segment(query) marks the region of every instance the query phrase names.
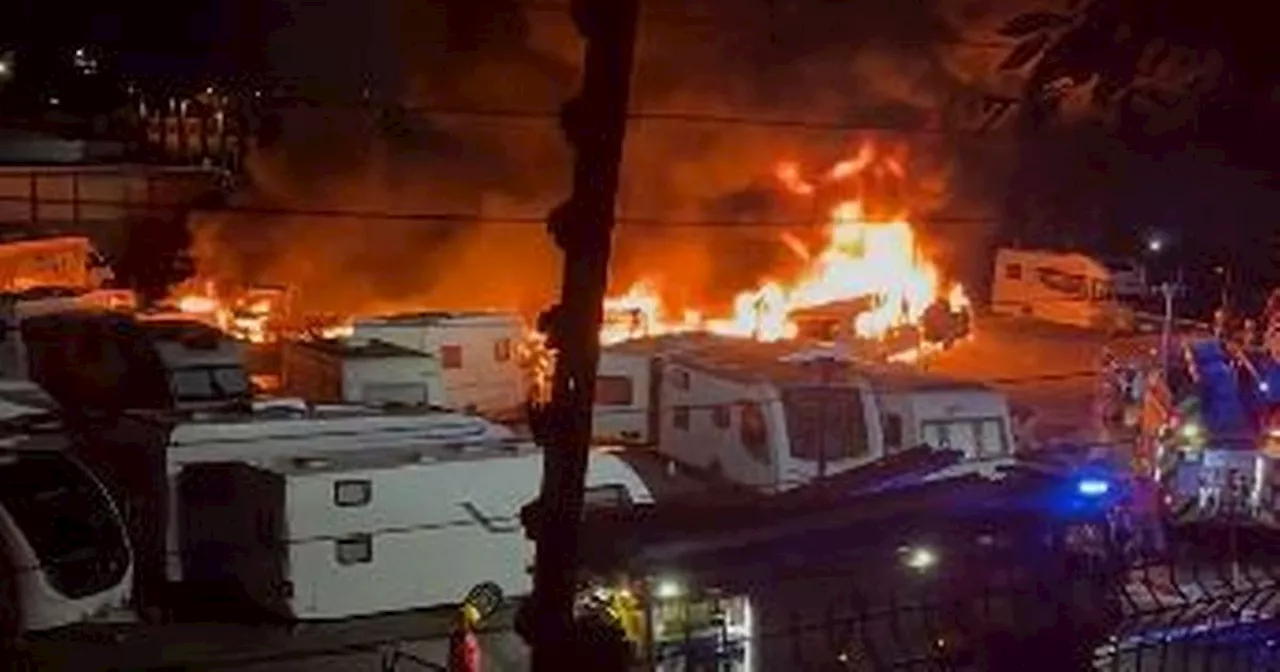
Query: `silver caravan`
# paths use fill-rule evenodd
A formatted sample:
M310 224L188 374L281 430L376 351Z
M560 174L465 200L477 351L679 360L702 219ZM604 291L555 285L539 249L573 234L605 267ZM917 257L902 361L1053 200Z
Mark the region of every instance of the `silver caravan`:
M1006 248L997 251L992 289L991 311L998 314L1021 316L1078 327L1114 331L1129 331L1135 327L1135 313L1117 298L1114 272L1102 262L1083 254Z
M521 596L530 593L533 550L519 519L520 509L536 497L542 475L543 455L532 443L485 448L435 445L267 460L257 464L206 464L189 468L182 479L184 572L191 580L235 584L265 609L289 619L312 620L337 619L453 604L474 584L493 581L506 595ZM653 503L648 488L626 461L610 451L593 451L586 475L588 501L599 506Z
M827 475L857 467L921 444L961 451L974 458L1006 455L1013 452L1007 399L1002 393L981 385L925 375L907 367L843 359L827 351L806 350L795 343L766 344L743 340L694 335L639 339L606 348L601 356L594 414L597 441L647 445L669 460L763 491L783 490L806 484L825 471Z

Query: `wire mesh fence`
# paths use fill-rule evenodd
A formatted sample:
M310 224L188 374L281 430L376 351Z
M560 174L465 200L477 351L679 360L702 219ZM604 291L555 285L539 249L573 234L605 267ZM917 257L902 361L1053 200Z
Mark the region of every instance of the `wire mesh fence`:
M746 628L688 631L676 641L658 645L649 663L658 670L1084 670L1088 669L1139 672L1151 670L1280 670L1280 556L1273 553L1280 535L1248 529L1219 528L1174 534L1166 555L1158 559L1128 560L1111 553L1082 554L1028 553L1025 549L999 548L956 550L927 567L899 553L898 576L891 577L874 565L848 566L848 571L773 582L751 588L752 613Z

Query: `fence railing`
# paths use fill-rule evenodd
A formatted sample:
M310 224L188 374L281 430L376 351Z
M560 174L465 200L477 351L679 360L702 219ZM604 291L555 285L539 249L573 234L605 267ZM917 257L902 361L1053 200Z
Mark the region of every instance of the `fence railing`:
M756 606L753 627L735 637L726 629L662 646L654 662L655 669L774 670L1064 670L1280 670L1280 548L1280 534L1255 530L1209 528L1175 534L1167 558L1141 561L1017 554L987 556L976 575L971 562L962 570L947 573L940 562L936 575L891 582L869 567L861 579L855 567L840 576L816 577L760 589L751 597Z

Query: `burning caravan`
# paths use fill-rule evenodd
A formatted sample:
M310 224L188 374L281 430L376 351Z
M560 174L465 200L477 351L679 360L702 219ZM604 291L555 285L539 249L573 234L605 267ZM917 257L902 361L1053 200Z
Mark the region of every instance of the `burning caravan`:
M52 236L20 229L17 236L7 235L0 238L0 291L20 291L40 287L61 287L84 291L97 288L111 278L110 270L97 252L89 239L81 236Z
M721 476L732 482L769 491L782 490L808 483L825 468L827 475L857 467L921 444L962 451L972 458L1002 456L1012 453L1008 404L1004 394L981 385L925 375L903 366L835 359L828 353L807 352L793 344L768 344L702 335L641 339L606 348L601 356L594 414L597 441L645 444L672 461Z
M991 310L998 314L1029 317L1084 328L1129 331L1135 327L1135 313L1119 301L1116 295L1116 274L1104 263L1082 254L1006 248L997 251L992 289Z
M493 581L508 595L521 596L531 592L532 549L519 520L520 508L536 497L542 473L542 453L530 443L496 447L469 447L437 445L259 461L256 466L236 463L202 464L187 469L182 479L185 574L190 580L232 587L275 614L298 620L338 619L457 603L472 585ZM615 506L652 503L651 494L636 472L613 452L594 451L590 456L586 478L587 498L592 504Z
M525 334L524 322L514 314L484 312L433 312L390 316L357 321L352 336L362 342L379 341L433 355L438 359L444 397L441 406L501 417L518 413L527 398L526 376L520 364L517 350Z
M264 465L301 455L335 459L376 449L403 448L430 450L447 446L459 450L513 443L517 437L510 429L478 417L438 410L394 412L354 406L312 406L298 400L253 401L249 408L224 411L210 410L193 412L173 426L168 436L167 463L170 493L179 493L178 479L185 470L196 465L229 462ZM182 560L179 555L180 515L188 507L179 494L170 497L167 537L167 572L171 582L183 579Z

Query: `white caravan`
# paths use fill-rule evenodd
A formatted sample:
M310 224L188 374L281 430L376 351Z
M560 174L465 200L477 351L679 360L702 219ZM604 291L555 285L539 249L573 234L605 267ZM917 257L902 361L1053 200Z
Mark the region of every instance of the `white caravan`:
M842 359L831 352L807 350L794 343L763 344L744 340L692 335L635 340L606 348L601 356L594 412L596 441L650 445L661 455L683 465L710 472L732 482L771 492L807 484L824 470L828 476L922 444L958 450L975 459L1012 453L1008 404L1004 394L984 386L921 374L907 367Z
M1102 262L1082 254L1006 248L997 251L992 288L991 310L998 314L1032 317L1046 321L1087 328L1126 331L1135 328L1134 312L1116 298L1115 274Z
M527 379L521 366L518 350L526 332L523 321L515 314L478 312L434 312L390 316L356 321L352 337L364 342L377 340L429 354L437 358L443 385L443 406L500 417L518 413L527 398Z
M434 446L269 461L256 468L241 464L208 464L188 469L182 480L186 574L193 580L236 584L267 610L294 620L338 619L457 603L477 583L492 581L508 595L521 596L531 592L532 547L519 520L519 510L537 496L542 474L542 452L531 444L477 449ZM646 485L628 464L612 452L596 451L590 457L586 481L589 502L598 506L653 502Z
M190 414L190 419L175 425L169 435L167 459L171 495L167 537L168 575L171 581L182 581L182 563L178 553L180 532L178 514L182 506L177 488L177 479L183 470L193 465L224 462L263 464L303 454L324 456L406 446L422 449L440 446L464 447L509 444L517 439L509 428L477 417L443 411L387 412L362 407L342 406L309 406L297 400L255 401L251 412L200 412Z
M52 402L31 384L5 380L0 388L0 601L4 601L10 619L0 619L0 637L11 637L18 631L46 630L84 621L101 612L126 607L132 584L132 557L123 520L106 489L87 467L69 454L72 438L56 416L44 410Z

